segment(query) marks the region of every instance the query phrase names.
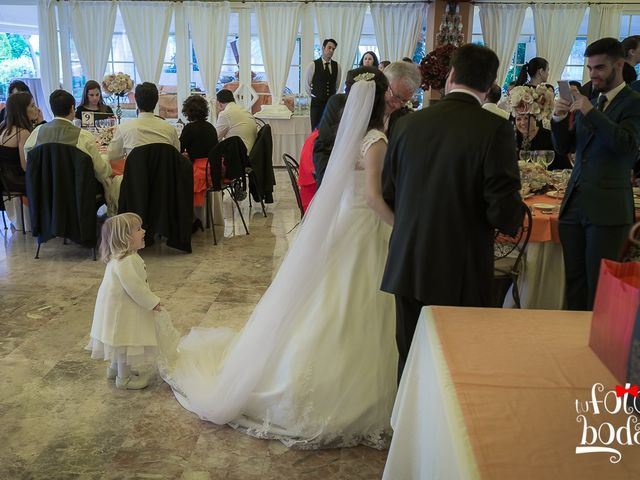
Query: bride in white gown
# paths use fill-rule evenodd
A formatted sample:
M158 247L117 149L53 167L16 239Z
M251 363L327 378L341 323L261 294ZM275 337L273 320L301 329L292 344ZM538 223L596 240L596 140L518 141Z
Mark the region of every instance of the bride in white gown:
M381 449L387 447L391 435L390 416L396 391L397 352L394 341L395 315L393 297L379 290L391 228L381 218L392 224L394 216L381 199L380 175L387 138L378 130L382 125L387 80L376 70L358 69L363 71L351 87L331 158L323 181L278 272L243 329L237 333L227 329L195 328L179 342L177 354L164 359L161 371L181 405L205 419L218 424L229 424L255 437L275 439L295 448L321 448L353 446L363 444Z

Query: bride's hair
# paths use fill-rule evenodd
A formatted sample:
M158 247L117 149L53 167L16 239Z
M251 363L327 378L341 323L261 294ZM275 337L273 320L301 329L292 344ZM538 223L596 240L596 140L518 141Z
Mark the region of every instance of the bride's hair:
M348 72L345 87L345 91L348 97L351 88L359 75L366 73L370 73L374 75L373 79L367 81L374 81L376 85L375 97L371 115L367 130L375 129L384 130L385 95L389 86L386 76L376 67L369 67L365 66L352 70Z

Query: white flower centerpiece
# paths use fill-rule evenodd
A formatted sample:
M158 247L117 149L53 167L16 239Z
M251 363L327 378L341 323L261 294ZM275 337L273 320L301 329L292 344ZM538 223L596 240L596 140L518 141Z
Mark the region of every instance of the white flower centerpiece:
M122 111L120 105L120 98L124 97L133 89L134 83L131 77L127 74L120 72L117 73L105 75L102 82L103 91L108 94L115 96L117 101L116 116L119 124L122 116Z

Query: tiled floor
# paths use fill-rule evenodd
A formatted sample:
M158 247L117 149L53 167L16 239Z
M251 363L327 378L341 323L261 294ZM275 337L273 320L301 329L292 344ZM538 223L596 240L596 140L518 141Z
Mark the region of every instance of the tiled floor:
M282 444L250 438L228 427L204 422L178 405L167 385L160 383L139 392L118 390L105 377L105 363L90 359L84 348L88 339L95 297L105 265L92 261L90 251L55 238L42 246L40 260L34 260L35 242L31 236L0 229L3 244L0 253L0 479L217 479L375 479L381 476L387 453L363 447L338 450L306 451L287 450ZM193 236L193 254L187 255L157 244L142 253L147 265L150 285L171 312L176 327L185 333L193 325L241 327L263 293L292 238L299 215L285 171L277 171L276 203L269 206L267 219L255 207L250 216L250 236L245 236L238 215L225 203L227 224L224 241L214 247L210 231Z

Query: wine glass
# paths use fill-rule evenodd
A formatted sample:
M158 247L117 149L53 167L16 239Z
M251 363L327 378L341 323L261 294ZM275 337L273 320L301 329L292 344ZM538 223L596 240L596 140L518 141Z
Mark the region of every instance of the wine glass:
M524 162L529 162L531 161L532 153L531 151L527 150L520 150L519 155L520 160Z
M554 159L555 153L553 150L543 150L537 152L537 159L539 163L543 165L546 170L550 166Z

